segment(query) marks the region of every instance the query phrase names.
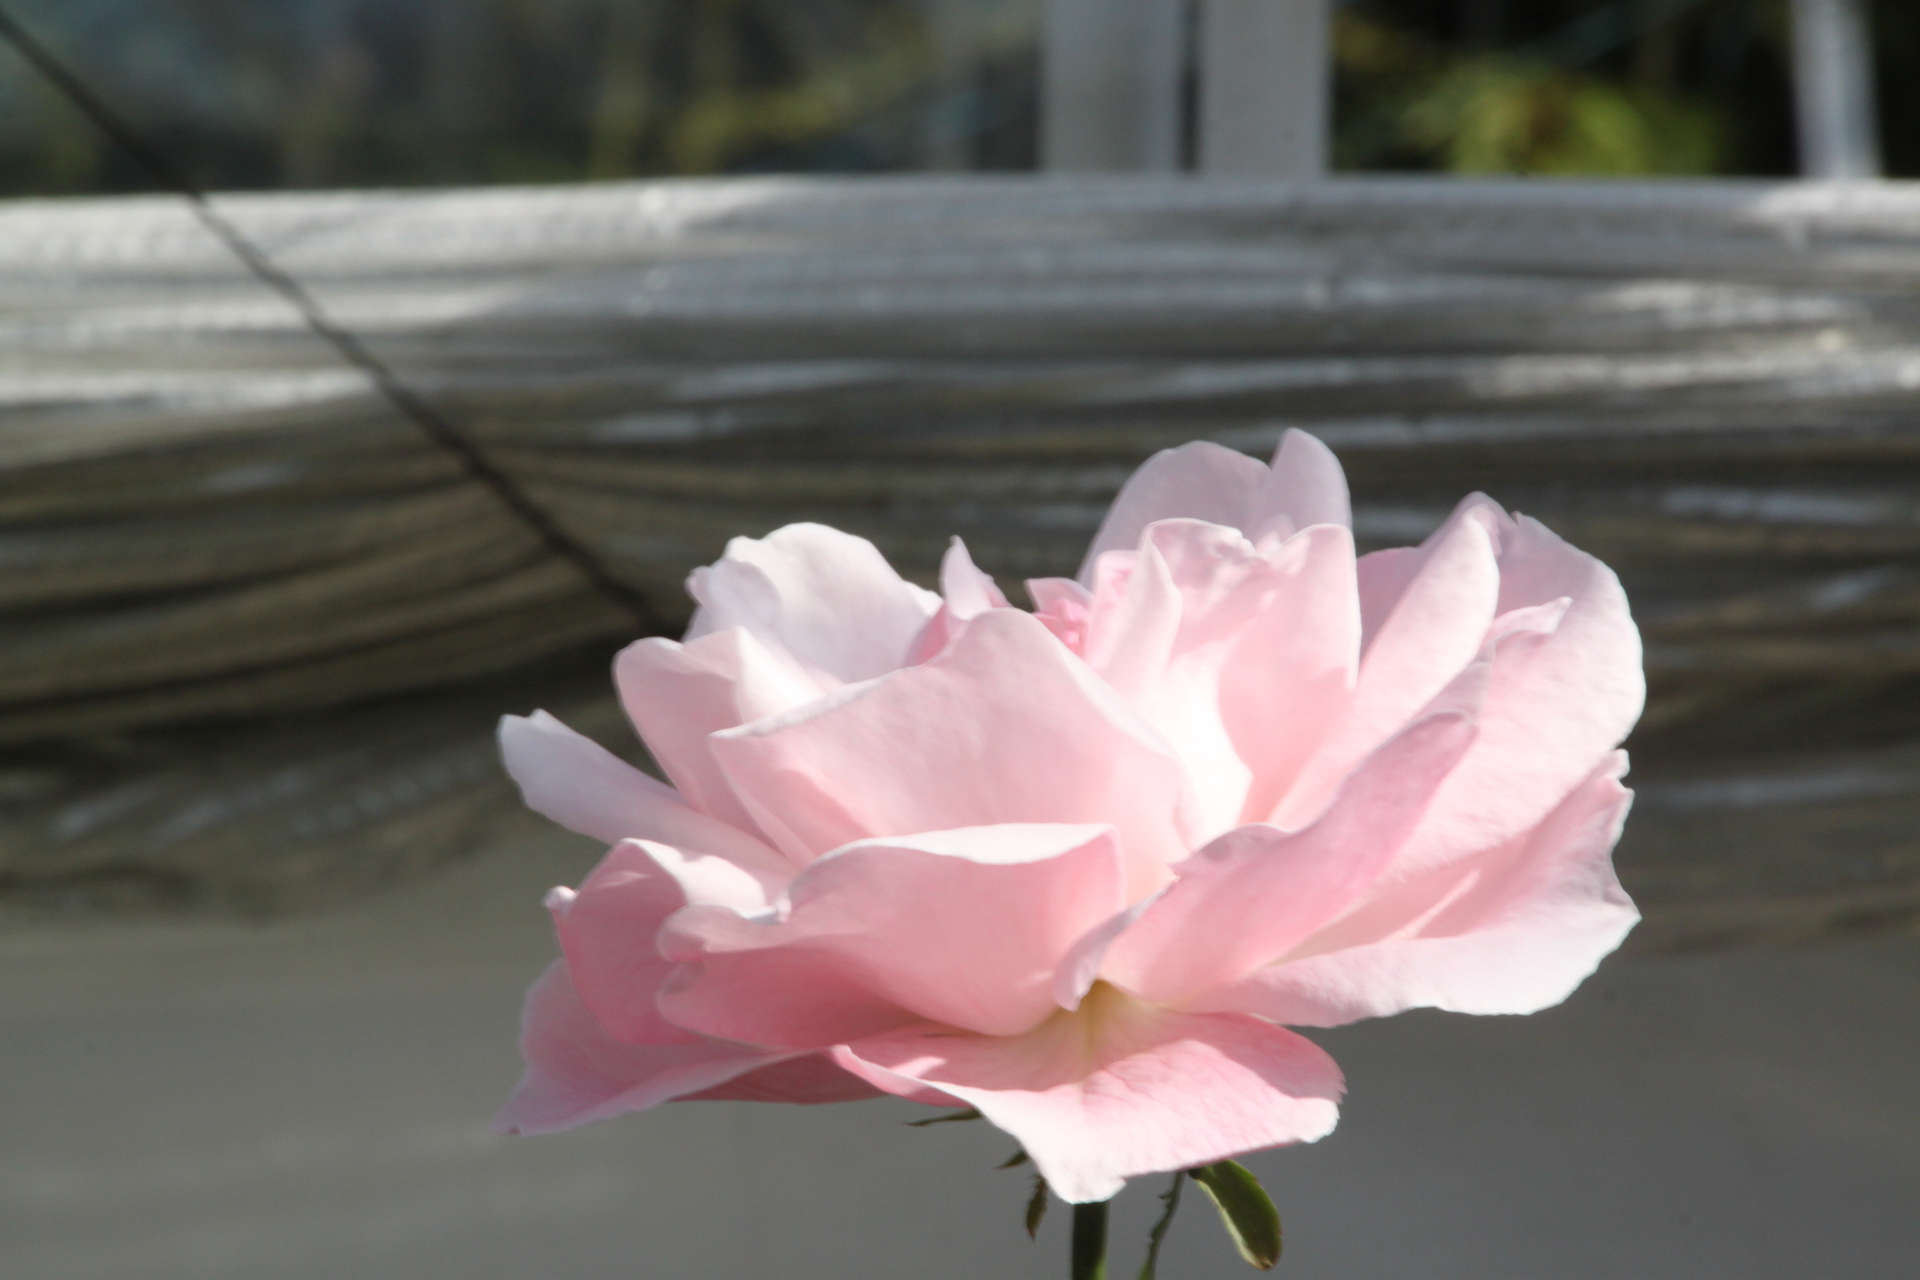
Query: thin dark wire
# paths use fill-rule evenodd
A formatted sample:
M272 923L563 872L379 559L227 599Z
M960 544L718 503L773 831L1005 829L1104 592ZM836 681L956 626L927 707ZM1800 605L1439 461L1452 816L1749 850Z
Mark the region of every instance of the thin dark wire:
M509 512L531 529L552 553L570 562L595 589L627 612L646 633L658 631L658 619L641 594L615 577L592 551L569 534L443 414L409 388L354 335L335 324L311 294L250 241L216 209L197 185L145 140L97 94L11 16L0 7L0 36L108 137L163 186L184 198L199 221L257 278L289 303L313 332L332 347L341 358L365 374L378 392L435 444L454 456L471 478L486 486Z

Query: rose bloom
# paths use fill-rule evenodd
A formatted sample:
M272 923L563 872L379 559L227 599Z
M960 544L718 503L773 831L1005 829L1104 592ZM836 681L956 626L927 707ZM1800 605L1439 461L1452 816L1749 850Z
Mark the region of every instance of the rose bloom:
M1330 1056L1289 1027L1327 1027L1424 1006L1475 1014L1527 1013L1563 1000L1638 919L1609 862L1629 801L1621 743L1644 700L1638 634L1614 573L1535 522L1473 495L1423 545L1355 557L1344 474L1313 437L1289 431L1271 466L1203 442L1157 454L1128 481L1105 519L1078 578L1029 581L1035 612L1014 608L955 540L936 595L900 579L868 541L810 523L738 540L688 584L699 606L684 641L641 639L614 664L624 708L673 786L641 773L543 713L502 722L505 763L533 809L613 847L581 887L549 895L563 955L533 987L524 1015L525 1076L498 1122L506 1132L550 1132L674 1099L845 1100L881 1094L975 1108L1018 1140L1064 1200L1105 1200L1134 1175L1193 1167L1269 1146L1319 1139L1335 1126L1343 1078Z

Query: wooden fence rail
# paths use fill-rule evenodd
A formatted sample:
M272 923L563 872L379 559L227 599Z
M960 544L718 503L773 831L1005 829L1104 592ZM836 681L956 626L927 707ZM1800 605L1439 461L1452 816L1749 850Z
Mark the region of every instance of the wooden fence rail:
M1920 190L1896 185L1633 184L1354 180L1295 185L1128 179L749 180L426 193L338 193L221 198L221 207L665 613L684 612L679 580L732 536L810 517L872 535L905 570L925 577L953 532L1002 580L1070 570L1112 489L1152 449L1200 436L1263 452L1288 425L1317 431L1351 470L1359 536L1369 547L1418 539L1473 487L1537 516L1622 569L1647 637L1653 700L1633 746L1641 798L1621 861L1648 914L1643 947L1810 935L1920 915ZM493 716L542 704L619 743L601 664L630 626L393 413L169 200L120 198L0 207L0 890L13 903L130 902L278 911L357 893L450 856L509 803L487 742Z

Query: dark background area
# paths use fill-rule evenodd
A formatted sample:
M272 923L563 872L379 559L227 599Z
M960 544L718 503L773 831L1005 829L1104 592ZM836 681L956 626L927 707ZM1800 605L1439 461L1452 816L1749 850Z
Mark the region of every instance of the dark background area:
M234 189L490 184L749 172L869 172L939 168L1026 170L1035 164L1038 0L13 0L11 7L206 186ZM1788 175L1796 170L1788 75L1787 0L1348 0L1336 12L1336 168L1471 173ZM138 191L150 184L7 51L0 51L0 195ZM1920 7L1907 0L1877 0L1872 7L1884 155L1890 176L1920 174L1920 95L1900 69L1920 61Z

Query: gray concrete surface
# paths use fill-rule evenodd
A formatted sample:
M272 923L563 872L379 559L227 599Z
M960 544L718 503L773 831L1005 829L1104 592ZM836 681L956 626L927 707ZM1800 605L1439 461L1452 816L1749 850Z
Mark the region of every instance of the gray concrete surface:
M596 852L526 824L504 832L490 855L349 912L264 926L181 922L53 927L17 921L0 931L0 1276L10 1280L705 1280L738 1277L1055 1277L1065 1274L1064 1214L1056 1212L1035 1246L1019 1230L1023 1175L992 1170L1010 1143L981 1124L904 1128L921 1109L889 1101L816 1109L692 1103L540 1140L494 1138L483 1126L517 1073L513 1028L521 989L550 951L538 892L577 875ZM1524 1020L1416 1014L1319 1035L1348 1070L1351 1097L1340 1130L1320 1145L1253 1158L1281 1205L1289 1236L1281 1273L1298 1277L1650 1278L1906 1277L1920 1250L1920 940L1894 936L1818 948L1613 962L1567 1006ZM1197 1198L1176 1225L1161 1274L1171 1280L1245 1274ZM1115 1277L1132 1275L1157 1186L1133 1187L1118 1210Z

